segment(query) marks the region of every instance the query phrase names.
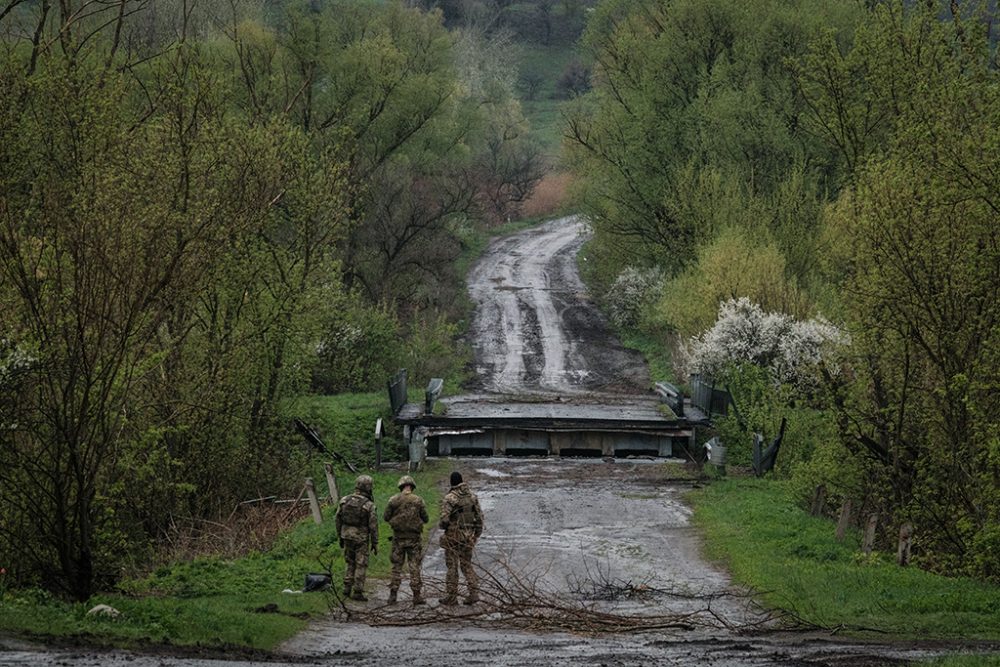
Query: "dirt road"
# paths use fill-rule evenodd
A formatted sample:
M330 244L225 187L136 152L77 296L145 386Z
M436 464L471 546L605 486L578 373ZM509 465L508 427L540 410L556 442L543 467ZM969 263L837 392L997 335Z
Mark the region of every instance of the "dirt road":
M488 523L476 555L482 572L502 581L511 570L547 599L562 599L570 609L591 609L636 619L685 615L711 622L645 632L587 633L582 625L574 632L545 630L546 624L528 618L531 629L524 629L524 620L493 612L496 602L454 609L441 608L436 601L414 613L405 583L399 606L387 608L385 582L376 582L368 603L348 603L351 620L340 613L315 621L310 628L281 647L280 651L259 661L207 659L204 655L140 655L122 651L40 650L30 645L0 642L0 665L60 664L69 667L111 666L136 667L287 665L387 665L462 667L473 665L707 665L741 667L763 665L887 665L943 653L949 647L929 644L886 645L848 642L819 634L764 632L740 633L761 620L760 614L732 591L727 575L703 559L682 496L690 484L673 480L683 475L681 464L649 461L606 463L600 460L484 459L464 459L458 464L478 494ZM445 570L436 532L431 534L424 570L428 592L440 591ZM362 620L379 623L417 622L403 627L374 627Z
M478 390L504 394L611 392L630 393L646 391L649 385L648 371L640 354L622 348L600 313L589 299L577 272L576 255L590 233L580 217L572 216L555 220L493 242L473 267L468 277L469 293L477 307L469 335L474 350Z

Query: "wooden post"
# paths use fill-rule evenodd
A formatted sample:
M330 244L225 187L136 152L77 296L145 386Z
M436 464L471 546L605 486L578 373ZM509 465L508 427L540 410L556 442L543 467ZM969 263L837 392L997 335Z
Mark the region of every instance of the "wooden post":
M322 514L312 478L306 478L305 483L305 489L308 496L314 521L317 524L322 524Z
M331 463L324 463L324 469L329 492L329 503L336 507L339 503L340 497L335 477Z
M382 460L382 439L384 432L384 428L382 418L378 418L375 427L375 463L376 469L380 469Z
M810 510L810 515L815 517L822 516L825 507L826 493L827 493L825 484L819 484L816 488L814 493Z
M906 566L910 562L913 527L911 523L907 522L902 525L899 532L899 540L897 550L897 564L901 566Z
M871 553L873 549L878 521L878 513L872 513L868 517L863 539L862 549L863 553L867 555Z
M843 542L850 522L851 514L852 504L850 499L845 499L841 508L835 534L835 539L839 542Z

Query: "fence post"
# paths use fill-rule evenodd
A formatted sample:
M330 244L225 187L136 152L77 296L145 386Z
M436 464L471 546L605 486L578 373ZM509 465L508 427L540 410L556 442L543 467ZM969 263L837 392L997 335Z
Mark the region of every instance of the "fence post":
M378 417L375 427L375 466L377 470L381 468L382 460L382 440L384 433L383 419Z
M329 494L329 503L336 507L339 503L340 496L332 466L330 463L323 463Z
M835 538L838 542L843 542L848 526L850 522L852 505L850 498L844 500L843 504L840 511L838 522L836 529Z
M863 540L862 549L863 553L867 555L871 553L873 549L878 521L878 513L872 513L868 517Z
M306 478L305 483L305 487L309 500L314 522L317 524L322 524L322 515L315 488L312 478Z

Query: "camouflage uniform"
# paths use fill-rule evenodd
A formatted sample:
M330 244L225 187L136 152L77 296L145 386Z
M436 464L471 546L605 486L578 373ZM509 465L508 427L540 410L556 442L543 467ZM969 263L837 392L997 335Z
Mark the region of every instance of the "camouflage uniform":
M405 475L397 482L401 492L390 499L384 513L383 518L393 529L392 545L390 559L392 565L389 604L395 603L402 578L402 569L405 561L409 561L410 586L413 593L413 604L422 604L421 590L422 586L421 569L423 554L422 537L423 525L429 521L425 503L422 498L414 493L416 485L411 476Z
M442 501L440 517L440 527L444 531L439 544L444 548L447 571L446 580L446 597L441 600L442 604L452 605L457 603L458 583L458 571L460 567L468 587L468 596L464 603L472 604L478 601L478 578L472 563L473 549L483 530L483 515L478 499L464 481L451 488Z
M375 504L372 499L373 479L367 475L362 475L357 478L354 492L340 500L336 517L336 528L346 563L344 578L344 594L353 599L365 601L364 586L368 561L368 551L370 547L372 554L377 553L378 535L378 522Z

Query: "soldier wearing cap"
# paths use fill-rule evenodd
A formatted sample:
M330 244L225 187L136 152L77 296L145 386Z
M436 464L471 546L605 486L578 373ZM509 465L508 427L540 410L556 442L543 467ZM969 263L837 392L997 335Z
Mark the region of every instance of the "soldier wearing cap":
M354 600L367 601L364 592L369 547L373 555L377 554L378 534L377 510L372 496L373 480L369 475L360 475L356 480L354 492L340 500L336 517L336 530L346 563L344 578L344 595Z
M422 584L421 569L423 554L422 533L423 527L429 520L424 500L414 493L416 486L414 479L407 474L399 479L397 486L401 491L390 499L382 517L393 528L392 547L390 557L392 568L388 604L395 604L402 579L403 563L409 561L410 585L413 595L413 605L420 605L426 603L421 595Z

